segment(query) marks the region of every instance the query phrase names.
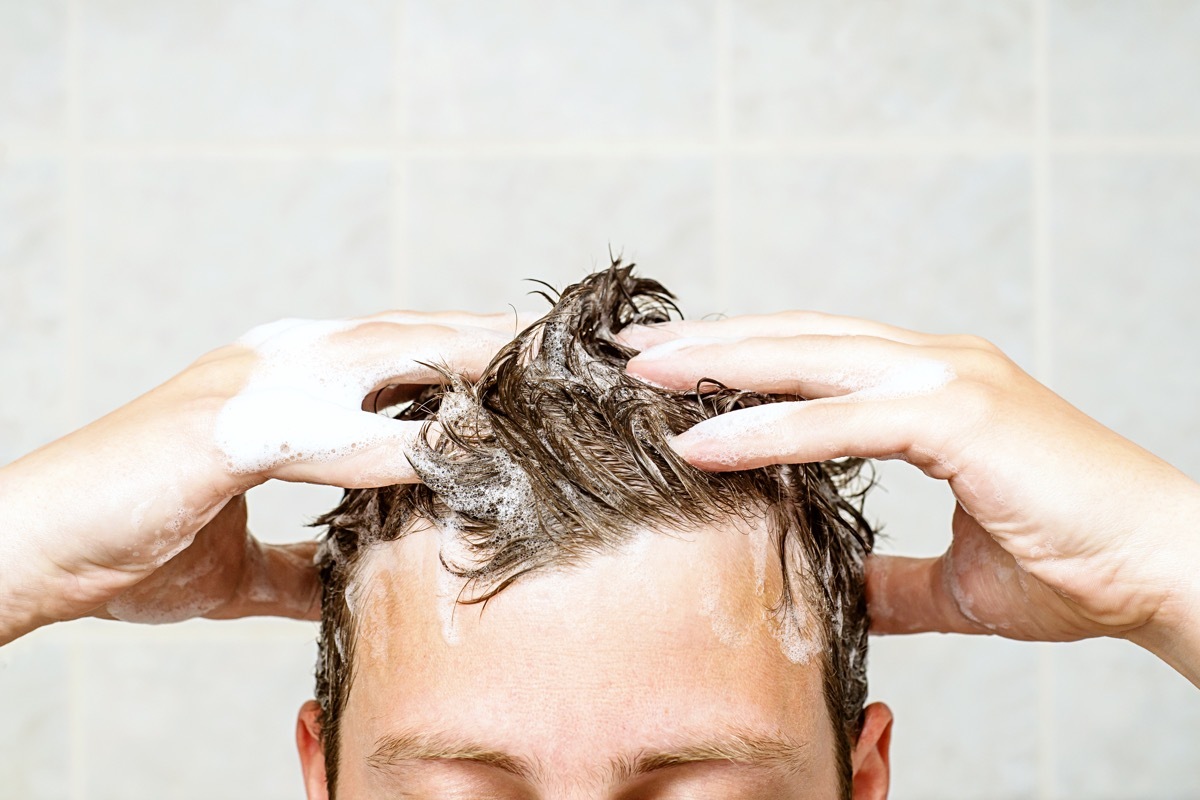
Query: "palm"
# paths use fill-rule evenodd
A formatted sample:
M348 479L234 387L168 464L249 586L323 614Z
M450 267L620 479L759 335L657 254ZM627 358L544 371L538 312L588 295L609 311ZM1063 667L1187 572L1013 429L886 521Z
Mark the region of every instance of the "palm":
M940 558L942 581L949 602L969 623L987 632L1025 640L1054 641L1071 641L1095 635L1096 623L1075 604L1042 582L1008 552L972 517L958 504L952 519L953 541L946 554Z
M109 602L106 607L110 616L130 621L157 623L175 622L213 613L234 601L245 576L254 543L247 529L247 511L244 497L238 496L225 505L212 520L199 531L190 545L144 579Z

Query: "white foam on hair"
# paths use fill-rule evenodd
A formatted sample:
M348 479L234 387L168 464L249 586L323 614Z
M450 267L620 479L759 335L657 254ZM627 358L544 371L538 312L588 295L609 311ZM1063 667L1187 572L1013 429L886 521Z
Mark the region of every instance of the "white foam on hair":
M541 338L537 340L537 350L530 356L530 364L540 367L544 376L579 384L585 383L584 378L570 368L568 357L568 347L579 368L587 372L589 388L600 393L608 392L619 384L623 371L601 360L591 357L577 339L572 339L564 324L559 321L545 324Z
M540 528L534 492L528 476L511 455L498 446L483 450L497 476L486 485L460 482L453 466L453 453L438 453L429 447L418 447L410 455L410 461L425 482L453 513L449 518L438 521L444 531L461 529L460 522L454 517L485 521L491 531L488 537L500 542L527 541L545 546L538 535ZM459 431L469 438L485 433L488 423L486 413L466 392L449 392L443 396L437 417L445 427ZM443 548L445 560L453 566L471 567L472 554L461 533L453 538L461 545L454 554Z

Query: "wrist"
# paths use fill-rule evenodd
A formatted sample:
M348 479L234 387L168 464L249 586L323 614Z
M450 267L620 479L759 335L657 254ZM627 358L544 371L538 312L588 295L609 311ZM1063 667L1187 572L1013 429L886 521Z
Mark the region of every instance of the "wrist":
M5 600L0 603L0 648L50 623L49 620L37 614L33 609L18 601L14 602L5 595Z
M1190 611L1191 622L1179 617L1169 621L1155 619L1145 625L1128 632L1121 637L1151 652L1172 667L1200 689L1200 627L1195 621L1200 614L1200 605L1193 604L1188 608L1172 609L1181 615Z
M10 641L48 623L86 616L157 568L170 552L186 546L194 535L241 487L227 472L212 441L213 402L163 386L95 422L0 469L0 642Z
M1160 530L1164 535L1158 548L1164 567L1160 589L1165 589L1163 601L1147 623L1126 633L1122 637L1150 651L1176 669L1196 686L1200 688L1200 583L1195 577L1200 571L1200 485L1189 480L1187 488L1176 497L1176 502L1170 504L1169 517Z
M47 576L43 561L24 534L27 527L21 522L27 515L25 508L29 498L22 493L17 468L12 465L0 468L0 561L4 566L0 571L0 647L54 621L42 606L47 596Z

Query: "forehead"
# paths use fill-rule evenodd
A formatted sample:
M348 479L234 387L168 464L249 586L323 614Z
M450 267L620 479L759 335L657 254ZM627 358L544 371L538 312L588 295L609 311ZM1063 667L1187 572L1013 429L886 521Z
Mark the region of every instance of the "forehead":
M674 746L680 737L736 728L766 735L781 733L812 743L813 752L832 752L832 737L824 703L815 619L792 627L773 612L780 588L778 560L763 526L738 521L684 533L642 532L619 552L596 556L575 567L541 571L523 577L483 605L456 604L461 582L445 571L437 557L447 535L431 526L375 548L366 556L349 600L358 623L354 681L342 721L341 759L348 770L373 750L377 740L394 731L446 730L548 764L553 771L594 770L595 762L633 750Z

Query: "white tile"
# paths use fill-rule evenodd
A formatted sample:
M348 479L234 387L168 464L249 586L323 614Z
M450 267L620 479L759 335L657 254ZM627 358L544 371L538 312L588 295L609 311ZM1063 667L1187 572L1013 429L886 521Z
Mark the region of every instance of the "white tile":
M62 131L66 92L65 82L66 4L64 0L40 0L36 2L9 1L0 3L0 136L38 137L60 135Z
M714 77L713 3L672 0L648 3L631 0L590 0L568 3L548 3L535 0L483 3L466 0L414 0L406 4L404 70L406 80L408 132L419 138L514 138L533 139L655 136L702 137L711 133Z
M406 264L406 303L418 308L466 307L472 310L505 310L510 303L521 309L544 309L545 301L525 294L538 287L522 279L543 279L560 289L608 263L608 248L639 264L644 275L659 280L677 293L686 312L700 315L714 310L711 235L711 163L690 159L424 159L410 164Z
M1053 231L1055 349L1054 360L1055 385L1065 397L1093 416L1200 479L1200 404L1200 377L1196 349L1200 334L1195 298L1200 297L1200 158L1121 158L1081 157L1060 159L1054 164Z
M148 0L99 0L81 5L80 84L84 129L88 135L104 139L173 138L181 139L340 136L380 136L392 133L394 114L394 3L389 0L368 0L352 3L334 2L281 3L268 0L216 0L200 3L159 3Z
M987 637L956 637L927 634L918 636L872 638L870 661L870 699L886 702L896 714L892 740L892 800L965 800L972 797L1002 800L1035 797L1037 774L1037 651L1032 645Z
M0 754L0 800L64 800L69 797L71 767L69 650L62 637L48 636L46 631L39 631L0 649Z
M1052 729L1055 767L1053 797L1065 800L1082 797L1106 800L1145 798L1183 800L1200 796L1200 759L1196 759L1200 737L1200 693L1189 682L1151 654L1123 641L1104 639L1064 645L1056 655Z
M321 529L310 527L314 519L334 507L341 499L343 491L334 487L287 483L276 481L271 481L250 491L247 495L249 514L249 528L258 539L271 543L289 543L314 539Z
M92 416L121 404L184 368L201 354L233 340L255 325L285 317L338 317L384 310L392 298L390 215L393 197L389 162L368 159L251 161L217 160L100 161L87 166L81 195L87 212L81 226L81 248L85 255L83 328L86 332L84 367L89 390L86 407Z
M912 465L898 461L873 462L878 482L867 496L866 516L877 529L876 551L882 554L894 554L915 557L930 557L942 555L951 543L951 519L956 501L947 483L929 478Z
M955 0L882 0L848 3L800 3L783 0L753 0L731 3L731 79L733 131L740 137L923 135L1017 135L1029 132L1032 110L1031 3L1013 0L966 4Z
M730 241L737 263L728 277L730 312L739 313L805 308L874 319L933 333L974 333L991 339L1027 368L1031 367L1033 306L1031 248L1030 170L1028 160L1018 157L972 158L893 158L883 157L777 158L762 157L735 160L728 203L731 209Z
M313 694L314 645L237 638L177 641L164 637L160 641L134 642L117 640L85 646L81 739L86 743L84 768L91 800L155 800L166 797L188 800L219 798L231 800L294 800L302 795L299 765L293 741L294 722L300 705Z
M1135 3L1118 0L1050 0L1048 33L1049 105L1052 126L1056 133L1082 135L1136 135L1159 136L1200 134L1200 4L1191 0L1145 0Z
M4 464L67 431L67 389L66 250L62 170L56 162L40 160L0 160L0 373L5 383L0 395L0 464Z

